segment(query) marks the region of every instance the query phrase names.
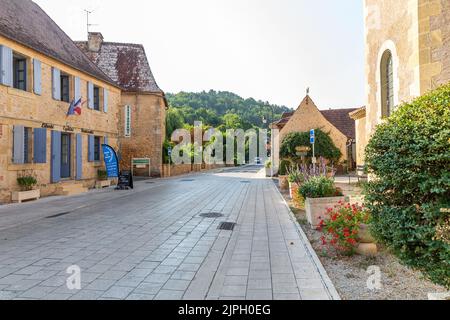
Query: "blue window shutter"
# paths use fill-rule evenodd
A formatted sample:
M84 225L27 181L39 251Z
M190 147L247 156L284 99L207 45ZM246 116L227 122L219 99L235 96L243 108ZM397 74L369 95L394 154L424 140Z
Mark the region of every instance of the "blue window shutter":
M35 59L33 61L33 65L34 85L34 93L38 95L41 95L42 93L42 70L41 63L39 60Z
M82 161L82 138L83 138L82 134L77 134L76 137L76 180L81 180L83 176L82 173L83 164Z
M43 128L35 128L34 131L34 139L33 137L34 143L34 163L36 163L43 164L47 162L47 129Z
M81 97L81 81L79 77L75 77L74 80L74 99L76 103Z
M12 87L13 85L13 54L12 49L5 46L0 46L0 83L6 86Z
M13 163L16 164L23 164L25 159L24 148L24 133L25 129L24 126L14 126L13 129Z
M60 101L61 99L61 74L60 70L56 68L52 68L52 93L53 99Z
M103 110L106 114L108 112L109 92L107 89L104 89L103 94L104 92L103 100L104 98L103 102L104 102Z
M95 158L94 151L94 147L95 143L94 139L95 139L93 135L89 135L88 138L88 160L89 162L93 162L95 161L94 156Z
M52 131L51 138L52 136L51 147L52 145L51 152L51 181L52 183L56 183L60 182L61 178L61 132L57 131Z
M88 108L93 109L94 109L94 86L92 82L88 82Z

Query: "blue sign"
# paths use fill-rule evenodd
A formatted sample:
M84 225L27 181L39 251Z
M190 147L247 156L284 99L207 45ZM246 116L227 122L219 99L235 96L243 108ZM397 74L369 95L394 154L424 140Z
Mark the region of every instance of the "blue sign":
M104 157L105 165L108 177L111 178L115 178L119 177L119 166L118 159L117 155L115 151L111 146L104 144L102 146Z
M313 129L311 130L310 131L310 135L311 137L315 137L315 130Z
M310 139L310 143L313 144L315 144L315 137L311 137Z
M310 131L310 142L311 144L315 144L315 130L313 129L311 130Z

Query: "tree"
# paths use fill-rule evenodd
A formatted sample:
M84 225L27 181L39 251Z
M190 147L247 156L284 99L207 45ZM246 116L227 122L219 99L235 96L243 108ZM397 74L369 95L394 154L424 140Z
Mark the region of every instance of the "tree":
M310 132L291 132L283 139L280 150L280 153L283 158L289 158L298 159L297 152L296 148L303 146L311 147L310 140ZM316 157L323 157L331 161L338 162L342 155L341 151L336 147L333 141L330 136L326 133L319 129L316 129L315 132L316 135L315 152ZM313 157L312 150L308 153L307 157Z
M175 130L183 128L185 121L181 111L179 110L174 108L170 108L167 112L166 119L166 137L169 139Z

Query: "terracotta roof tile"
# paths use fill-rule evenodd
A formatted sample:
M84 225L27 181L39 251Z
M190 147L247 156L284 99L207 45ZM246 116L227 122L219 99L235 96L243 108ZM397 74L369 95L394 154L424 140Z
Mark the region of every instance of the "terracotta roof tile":
M0 0L0 34L3 36L55 59L69 66L112 84L114 83L111 79L84 55L64 31L36 4L30 0Z
M88 50L88 42L84 41L77 41L76 43L79 48L99 67L112 79L121 87L126 91L133 92L141 92L162 93L162 91L158 86L153 75L143 46L138 44L103 42L98 53Z
M325 118L347 137L352 139L356 139L356 129L355 120L351 119L349 114L359 109L353 108L351 109L338 109L322 110L320 111Z

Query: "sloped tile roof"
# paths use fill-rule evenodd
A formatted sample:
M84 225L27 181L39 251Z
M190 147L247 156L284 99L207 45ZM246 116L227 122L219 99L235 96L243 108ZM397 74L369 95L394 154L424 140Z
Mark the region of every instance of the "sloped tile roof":
M350 109L338 109L322 110L320 111L325 118L347 137L352 139L356 139L356 129L355 120L351 119L349 114L359 109L355 108L352 108Z
M80 71L88 74L98 79L114 84L113 81L83 54L66 33L36 4L30 0L0 0L0 34L3 36L57 60Z
M102 42L99 52L90 51L88 47L88 42L84 41L77 41L76 44L91 60L122 88L126 91L131 92L163 93L156 82L152 72L143 46L139 44L116 43L110 42Z
M356 125L354 120L350 117L350 113L354 112L360 109L354 108L348 108L346 109L337 109L323 110L319 110L324 117L334 126L346 136L347 138L354 139L356 138ZM274 123L280 130L290 121L295 112L283 113L281 120Z

